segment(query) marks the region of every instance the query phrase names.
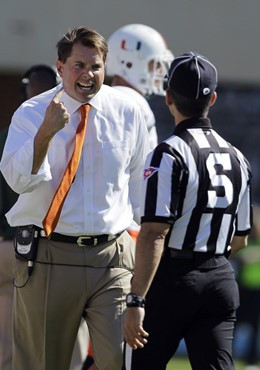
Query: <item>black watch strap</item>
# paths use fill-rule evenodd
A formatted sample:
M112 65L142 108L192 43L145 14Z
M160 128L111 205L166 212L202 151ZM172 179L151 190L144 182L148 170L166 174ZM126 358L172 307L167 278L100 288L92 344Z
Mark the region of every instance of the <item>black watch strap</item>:
M128 293L126 297L126 303L127 307L140 307L144 308L145 306L145 298L142 297L137 295L134 293Z

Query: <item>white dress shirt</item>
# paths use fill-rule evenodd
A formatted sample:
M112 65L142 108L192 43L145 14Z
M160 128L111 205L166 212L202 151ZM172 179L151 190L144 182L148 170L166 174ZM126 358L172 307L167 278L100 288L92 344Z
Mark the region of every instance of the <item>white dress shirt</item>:
M86 135L83 146L82 156L76 176L65 201L55 232L70 235L81 235L114 234L124 230L131 224L134 214L135 220L139 222L139 213L141 186L145 159L149 149L148 135L142 112L137 104L130 100L123 94L108 86L104 85L90 102L91 106L88 118ZM9 185L20 195L16 203L6 216L8 221L11 226L34 224L40 227L72 154L73 150L76 130L81 118L79 108L81 104L64 93L61 99L70 115L70 122L53 137L47 154L37 174L31 174L33 160L34 138L43 121L46 109L54 96L61 87L60 85L53 89L30 99L22 104L13 115L1 162L0 169Z
M158 144L158 138L156 128L156 123L154 114L150 107L150 106L145 97L143 96L138 92L132 88L126 86L116 85L112 87L126 94L136 102L141 108L143 112L148 131L149 135L149 137L150 149L153 150Z
M132 88L126 86L116 85L112 87L117 90L122 92L132 99L140 106L142 111L144 115L146 125L148 130L150 150L153 150L158 144L158 138L156 128L156 124L154 115L145 97L138 92ZM129 230L138 231L140 230L140 225L138 224L133 220L129 228Z

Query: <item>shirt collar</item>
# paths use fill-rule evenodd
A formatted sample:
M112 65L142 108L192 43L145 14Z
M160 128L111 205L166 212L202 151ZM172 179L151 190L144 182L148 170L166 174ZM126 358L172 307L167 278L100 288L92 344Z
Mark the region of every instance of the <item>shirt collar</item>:
M204 118L192 118L186 119L182 121L175 127L174 131L174 135L178 134L183 131L189 128L212 128L212 126L209 118L208 117L206 118L202 117Z
M80 107L82 105L84 105L82 103L76 100L71 97L64 91L61 97L60 101L62 101L67 110L70 115L77 111ZM89 102L89 104L93 107L98 110L102 110L102 97L103 93L102 90L102 86L101 88L97 93Z

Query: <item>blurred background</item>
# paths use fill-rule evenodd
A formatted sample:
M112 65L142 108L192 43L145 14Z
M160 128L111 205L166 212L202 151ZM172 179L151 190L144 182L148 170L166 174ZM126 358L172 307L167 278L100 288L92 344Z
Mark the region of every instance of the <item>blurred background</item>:
M85 0L10 0L0 2L0 79L1 83L0 96L1 105L0 116L0 129L8 127L13 113L20 104L20 81L25 71L34 64L45 64L54 65L56 60L56 43L68 29L83 25L94 28L106 38L119 27L131 23L141 23L153 27L163 35L175 56L186 51L196 51L208 57L218 69L219 79L217 103L211 110L209 115L216 130L245 154L251 164L253 173L253 202L255 206L255 220L253 233L250 237L250 246L232 262L240 285L243 310L239 309L239 320L235 334L234 353L238 358L252 357L250 351L259 357L260 347L260 332L259 328L260 316L260 218L259 214L260 194L260 171L259 167L260 149L260 48L259 44L260 26L259 18L260 10L260 0L219 0L215 1L201 0L97 0L93 1ZM163 100L159 103L152 98L150 102L155 111L159 136L161 140L171 135L174 123L165 106ZM185 355L185 350L181 347L179 353ZM253 321L249 319L250 315L254 317Z

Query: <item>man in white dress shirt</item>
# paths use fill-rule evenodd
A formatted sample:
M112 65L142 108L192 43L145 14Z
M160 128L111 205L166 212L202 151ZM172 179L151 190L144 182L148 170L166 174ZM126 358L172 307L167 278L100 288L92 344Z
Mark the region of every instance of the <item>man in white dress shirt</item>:
M69 368L73 348L81 318L86 319L91 337L95 362L99 370L121 370L123 341L122 324L126 295L129 291L134 259L134 243L126 230L134 218L139 221L140 186L144 162L149 148L148 135L143 116L139 106L119 92L103 84L107 46L103 37L94 30L82 27L67 32L57 44L58 54L57 69L62 79L61 85L23 103L13 115L0 167L5 178L14 191L20 194L17 202L7 214L9 225L17 227L16 247L17 255L15 270L14 339L13 368L17 370L53 370ZM73 152L77 127L81 121L80 106L90 103L86 132L81 158L76 174L65 200L55 229L46 237L43 228L43 222Z

